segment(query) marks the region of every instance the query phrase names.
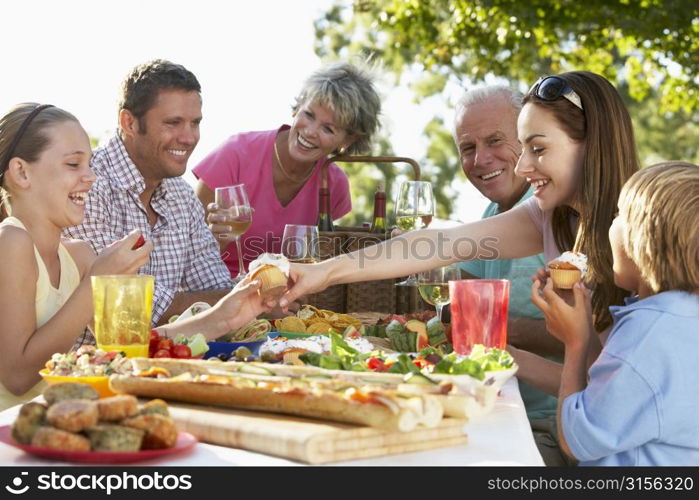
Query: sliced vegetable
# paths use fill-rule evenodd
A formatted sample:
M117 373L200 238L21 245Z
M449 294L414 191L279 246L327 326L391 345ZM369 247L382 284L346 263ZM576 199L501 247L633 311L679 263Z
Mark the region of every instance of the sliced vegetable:
M267 368L252 363L248 364L242 364L238 367L237 371L241 373L253 374L262 375L274 375L273 371Z
M412 384L429 385L438 385L438 383L427 376L419 372L411 372L407 373L403 379L404 383Z

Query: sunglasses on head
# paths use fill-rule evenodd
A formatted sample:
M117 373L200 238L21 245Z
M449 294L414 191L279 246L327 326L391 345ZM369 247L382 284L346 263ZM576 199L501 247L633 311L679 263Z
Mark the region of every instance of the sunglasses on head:
M561 97L565 98L583 111L582 103L578 94L569 86L565 80L558 76L548 76L540 78L530 89L529 94L546 101L555 101Z

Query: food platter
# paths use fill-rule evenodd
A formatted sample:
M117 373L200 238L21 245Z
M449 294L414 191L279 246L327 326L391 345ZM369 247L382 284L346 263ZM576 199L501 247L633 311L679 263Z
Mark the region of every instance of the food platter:
M323 334L324 333L307 333L293 332L277 331L278 336L283 337L290 339L299 339L308 338L320 335L327 335L327 333Z
M118 464L139 462L163 456L181 453L191 449L197 442L196 437L186 432L179 432L176 445L170 448L147 450L141 450L137 452L124 452L70 451L45 448L21 444L15 441L11 435L11 425L0 426L0 442L4 443L22 450L31 455L52 460L82 463L105 464Z
M211 341L207 343L209 350L203 355L203 359L207 359L216 357L221 354L229 356L240 347L244 347L248 349L253 356L257 356L260 348L268 339L277 337L279 333L274 331L267 334L265 338L255 341Z
M49 385L53 384L69 382L74 382L83 383L92 386L99 394L101 398L110 397L116 395L109 387L108 382L109 376L80 376L82 377L52 375L47 372L49 371L45 369L38 372Z

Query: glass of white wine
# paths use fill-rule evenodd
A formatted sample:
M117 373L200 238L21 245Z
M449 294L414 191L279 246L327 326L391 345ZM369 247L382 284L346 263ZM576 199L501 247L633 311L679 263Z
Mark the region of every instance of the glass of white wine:
M290 262L303 263L314 263L319 261L319 235L317 226L304 225L286 224L283 235L281 246L281 252Z
M232 281L236 283L244 278L245 274L245 270L241 247L240 238L249 228L252 222L252 216L254 211L250 204L247 192L243 183L238 185L219 187L215 189L215 202L220 212L225 218L221 224L230 227L230 231L234 237L236 245L239 272L237 276Z
M428 227L435 212L435 206L433 193L431 183L424 181L405 181L400 184L394 208L396 220L396 225L403 231L408 231L416 229L423 229ZM416 275L412 274L403 281L395 284L398 286L417 286L417 280Z
M459 280L461 276L461 272L457 264L449 264L449 265L426 271L419 273L418 278L418 290L424 301L436 307L437 317L441 320L443 307L450 303L449 286L449 281Z

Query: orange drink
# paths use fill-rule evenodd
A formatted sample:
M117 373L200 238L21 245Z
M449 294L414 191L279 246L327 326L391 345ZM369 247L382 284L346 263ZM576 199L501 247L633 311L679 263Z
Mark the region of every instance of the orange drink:
M148 357L148 344L144 345L99 345L100 349L107 351L120 351L125 353L126 357Z

